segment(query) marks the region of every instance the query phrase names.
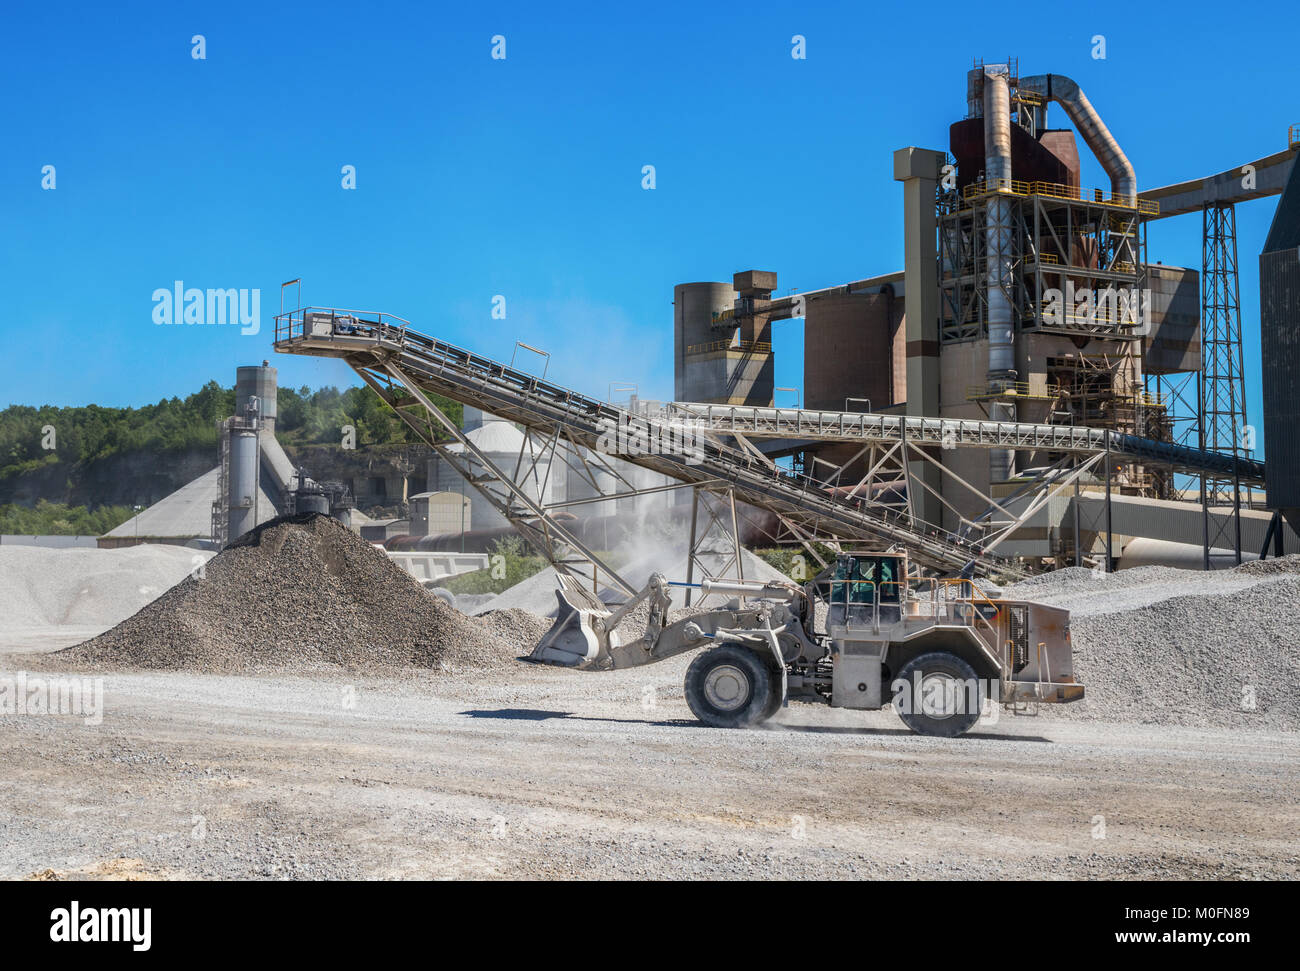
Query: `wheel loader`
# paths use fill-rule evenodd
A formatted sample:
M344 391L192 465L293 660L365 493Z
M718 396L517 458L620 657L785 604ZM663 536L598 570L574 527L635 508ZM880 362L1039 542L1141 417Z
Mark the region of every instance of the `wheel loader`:
M970 730L990 704L1035 711L1039 703L1066 703L1082 699L1085 688L1074 679L1068 610L1026 601L986 597L971 579L910 577L905 551L839 554L834 564L806 583L716 579L680 584L655 573L638 596L615 608L604 604L569 576L560 575L557 619L527 660L591 670L629 669L699 649L685 676L685 695L692 712L707 726L737 728L758 726L792 701L825 703L838 708L870 710L892 706L907 727L923 735L954 737ZM722 606L667 623L674 586L733 597ZM644 603L649 603L645 631L625 641L619 629Z

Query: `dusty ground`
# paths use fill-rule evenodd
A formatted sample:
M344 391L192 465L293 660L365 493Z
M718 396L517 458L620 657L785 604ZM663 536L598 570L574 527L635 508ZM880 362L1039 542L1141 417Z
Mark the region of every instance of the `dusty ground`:
M795 705L766 731L732 732L698 728L680 696L683 659L636 671L596 674L523 666L509 683L431 677L357 681L328 676L282 679L173 673L104 675L106 714L97 727L70 716L0 716L0 877L105 877L320 878L481 877L1294 878L1300 874L1300 736L1010 717L953 742L914 737L888 712L866 714ZM17 668L1 654L0 672Z

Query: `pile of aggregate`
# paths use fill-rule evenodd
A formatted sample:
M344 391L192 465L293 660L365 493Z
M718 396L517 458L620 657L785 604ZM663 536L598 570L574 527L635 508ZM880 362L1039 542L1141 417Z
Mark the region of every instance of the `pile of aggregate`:
M197 571L113 628L81 644L47 656L51 663L88 667L138 668L223 673L301 672L339 670L363 672L413 668L452 673L514 664L514 658L529 652L550 623L519 610L501 610L471 619L429 592L381 552L329 516L308 514L271 520L246 534Z
M1069 608L1076 678L1087 687L1083 702L1043 708L1053 716L1203 727L1222 726L1264 730L1300 730L1300 557L1251 563L1231 570L1204 572L1152 566L1107 574L1079 568L1063 569L1012 585L1005 595Z
M22 647L44 637L67 635L64 645L101 633L128 617L210 559L212 553L171 545L139 545L121 549L55 548L4 544L0 548L0 602L3 606L3 621L0 625L0 650Z

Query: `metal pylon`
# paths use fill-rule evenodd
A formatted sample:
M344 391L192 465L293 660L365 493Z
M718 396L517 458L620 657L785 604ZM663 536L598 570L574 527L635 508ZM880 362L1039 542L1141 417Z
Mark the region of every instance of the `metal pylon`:
M1239 293L1235 209L1233 205L1207 204L1203 210L1202 312L1202 367L1198 387L1200 447L1230 454L1239 460L1246 449L1247 426ZM1203 511L1203 566L1210 569L1210 550L1222 543L1234 549L1236 562L1241 563L1240 476L1217 477L1201 475L1200 495ZM1212 526L1208 507L1220 504L1230 494L1235 514L1217 527Z

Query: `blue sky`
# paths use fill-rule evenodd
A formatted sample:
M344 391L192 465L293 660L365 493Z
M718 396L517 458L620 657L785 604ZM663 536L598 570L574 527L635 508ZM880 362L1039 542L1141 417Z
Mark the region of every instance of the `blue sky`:
M271 357L289 386L353 383L342 363L273 355L269 339L281 281L302 276L304 303L391 311L442 338L507 360L517 339L551 351L553 378L603 397L610 382L635 383L646 398L672 396L672 285L755 268L778 270L780 287L805 290L902 268L901 187L892 180L892 150L909 144L946 149L948 124L964 115L964 76L973 59L1018 56L1022 74L1060 72L1076 78L1131 157L1143 189L1218 171L1285 148L1287 126L1300 120L1293 96L1299 17L1289 9L1229 16L1218 6L1183 4L1177 14L1131 3L1020 10L1002 21L967 4L613 4L225 3L14 4L0 36L0 121L8 138L0 160L0 278L5 300L0 403L138 405L190 392L211 378L232 384L235 366ZM154 325L152 293L179 280L192 287L260 288L263 330ZM1250 417L1260 419L1257 260L1274 205L1266 200L1238 207ZM1200 266L1200 218L1191 216L1152 227L1151 259ZM802 386L801 324L777 324L777 385ZM1084 185L1106 185L1099 166L1085 158ZM41 168L56 165L57 189L41 190ZM807 59L790 58L792 35L806 36ZM357 189L341 189L341 166L356 166ZM490 58L494 34L506 36L506 60ZM640 188L644 164L656 166L657 188ZM507 320L490 317L495 294L506 296ZM206 60L191 58L192 35L205 36ZM1106 36L1106 60L1091 57L1093 35Z

